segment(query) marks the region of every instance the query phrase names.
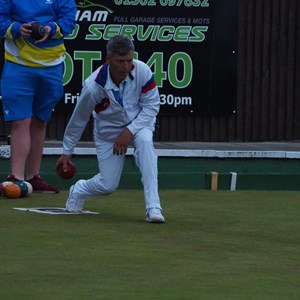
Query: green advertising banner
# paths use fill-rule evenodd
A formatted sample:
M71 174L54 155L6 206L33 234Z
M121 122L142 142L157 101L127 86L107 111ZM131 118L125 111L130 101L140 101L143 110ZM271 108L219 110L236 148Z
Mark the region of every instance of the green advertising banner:
M65 85L65 94L55 110L54 114L60 114L73 109L85 79L101 64L105 62L105 47L108 40L115 34L124 34L130 36L134 42L136 48L135 57L147 63L151 67L160 92L161 102L160 114L231 114L235 112L236 106L236 81L237 73L236 69L237 11L237 0L103 0L83 1L77 0L77 25L72 34L66 38L67 53L65 63L64 81Z

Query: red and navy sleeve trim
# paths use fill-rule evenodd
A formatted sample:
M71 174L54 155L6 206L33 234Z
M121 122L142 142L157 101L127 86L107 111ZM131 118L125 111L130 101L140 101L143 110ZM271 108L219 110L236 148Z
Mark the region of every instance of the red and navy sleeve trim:
M146 93L156 87L156 83L153 76L152 76L150 80L143 86L141 91L142 93Z

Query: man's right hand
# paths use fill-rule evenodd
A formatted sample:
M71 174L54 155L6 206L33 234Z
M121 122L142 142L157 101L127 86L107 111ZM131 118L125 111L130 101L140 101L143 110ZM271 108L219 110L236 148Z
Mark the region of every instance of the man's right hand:
M71 155L64 155L64 154L60 156L57 161L55 167L56 170L58 166L62 164L63 166L63 170L66 172L68 168L67 169L67 165L71 157Z

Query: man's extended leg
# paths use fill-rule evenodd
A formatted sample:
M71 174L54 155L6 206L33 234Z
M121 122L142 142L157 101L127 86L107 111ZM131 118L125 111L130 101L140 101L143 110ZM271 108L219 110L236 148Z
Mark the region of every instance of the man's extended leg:
M125 159L124 155L116 156L118 155L113 155L113 143L104 141L99 141L95 140L96 144L97 156L99 169L99 173L93 177L87 180L80 180L75 183L70 189L70 194L66 204L66 208L70 211L78 211L82 210L85 199L90 196L95 195L107 195L115 191L118 187L124 163Z

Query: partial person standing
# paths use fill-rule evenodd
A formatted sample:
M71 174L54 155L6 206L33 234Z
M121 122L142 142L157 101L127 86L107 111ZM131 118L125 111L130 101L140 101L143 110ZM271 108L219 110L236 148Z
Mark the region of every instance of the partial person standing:
M64 134L63 145L63 153L57 160L56 167L62 163L65 169L92 113L94 118L94 138L97 154L99 173L90 179L77 181L70 189L69 197L66 204L66 209L72 212L82 210L85 199L93 195L108 195L118 188L128 146L132 145L134 149L134 155L136 163L141 173L144 190L144 196L146 208L146 221L152 223L164 223L158 190L157 156L153 144L153 132L155 128L156 117L159 111L160 103L159 93L151 70L144 62L133 59L134 51L134 44L128 37L121 35L115 35L107 42L107 62L101 66L90 76L86 80L79 99Z
M71 34L76 24L75 20L77 8L74 0L51 0L47 1L25 0L0 0L0 38L5 38L5 61L1 81L2 104L5 121L11 123L11 173L7 179L11 181L20 180L26 180L30 182L35 192L58 193L59 190L45 182L40 175L40 170L47 123L50 119L53 109L63 95L63 87L64 57L66 50L64 44L64 37ZM42 24L43 37L36 39L31 36L33 22L38 22Z

